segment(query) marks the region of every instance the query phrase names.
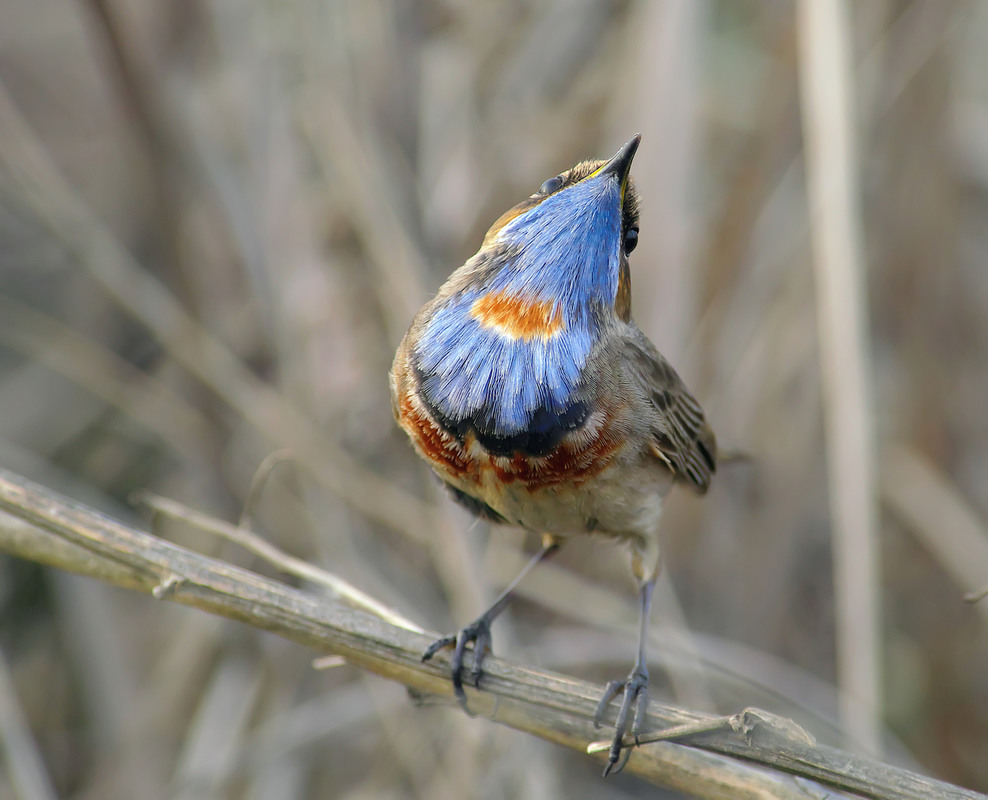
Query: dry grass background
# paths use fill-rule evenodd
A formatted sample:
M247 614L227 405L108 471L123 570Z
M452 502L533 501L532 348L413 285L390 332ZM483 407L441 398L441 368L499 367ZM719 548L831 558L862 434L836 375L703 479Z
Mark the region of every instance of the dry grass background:
M292 447L297 461L274 472L258 510L266 535L284 549L339 574L428 628L444 631L473 617L523 560L524 535L474 524L444 499L391 421L386 376L394 348L413 313L468 255L497 214L582 157L609 155L635 131L644 134L634 173L644 200L640 249L632 256L636 318L695 388L722 440L753 453L756 466L723 469L706 500L676 495L662 523L667 571L654 616L654 690L689 705L731 712L753 703L791 716L826 741L844 744L837 721L835 604L823 398L801 117L797 15L791 2L356 0L227 3L204 0L3 0L0 20L0 464L125 517L132 492L145 487L231 520L239 516L254 469L273 448ZM878 1L852 6L856 127L879 498L880 600L879 653L885 757L988 792L988 603L964 604L962 594L988 582L988 5ZM20 707L59 796L81 798L629 797L655 793L629 775L603 783L590 761L445 708L414 707L400 689L344 666L316 673L308 651L236 625L0 556L0 708ZM634 612L625 554L603 543L581 542L532 576L521 603L494 630L499 654L601 680L625 674L633 655ZM270 568L204 535L170 524L161 533L266 573ZM9 765L0 759L0 798L15 797Z

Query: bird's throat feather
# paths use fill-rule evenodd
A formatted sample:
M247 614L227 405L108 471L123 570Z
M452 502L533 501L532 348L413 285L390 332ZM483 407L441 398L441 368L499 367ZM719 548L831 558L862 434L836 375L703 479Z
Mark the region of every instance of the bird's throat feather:
M419 377L420 397L440 424L459 438L471 429L488 451L507 454L519 450L544 454L568 432L582 425L587 410L578 397L583 367L595 340L588 327L569 324L550 302L513 302L509 297L481 293L435 313L430 332L412 358Z
M488 451L509 454L516 451L545 453L586 419L583 372L606 319L612 316L619 283L621 217L617 183L584 183L512 216L487 239L481 251L461 269L462 282L434 307L411 356L419 378L419 396L441 426L460 438L472 430Z
M550 300L533 300L504 291L485 293L473 303L470 313L483 326L491 328L512 339L530 340L537 338L547 339L559 333L564 327L563 316L558 306Z

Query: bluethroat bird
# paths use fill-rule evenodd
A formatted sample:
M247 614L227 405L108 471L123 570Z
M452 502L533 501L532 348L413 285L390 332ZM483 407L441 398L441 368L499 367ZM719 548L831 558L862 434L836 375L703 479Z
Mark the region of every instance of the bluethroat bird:
M506 608L514 588L532 567L555 552L567 537L584 534L608 537L628 545L640 596L640 623L637 659L627 679L610 683L597 708L596 725L613 699L623 694L605 775L617 766L625 732L640 733L647 705L646 630L653 589L660 565L657 527L663 500L675 482L705 494L715 469L716 441L701 409L676 372L632 320L629 256L637 244L639 229L638 196L628 172L641 138L637 134L608 161L586 161L544 182L537 192L504 213L489 229L478 252L449 277L436 296L418 312L397 351L391 373L392 400L397 421L455 499L473 513L492 522L514 525L543 534L542 548L519 575L480 617L457 633L437 640L422 656L426 661L442 648L453 647L451 682L465 710L464 661L467 644L474 644L470 680L477 686L491 642L491 621Z

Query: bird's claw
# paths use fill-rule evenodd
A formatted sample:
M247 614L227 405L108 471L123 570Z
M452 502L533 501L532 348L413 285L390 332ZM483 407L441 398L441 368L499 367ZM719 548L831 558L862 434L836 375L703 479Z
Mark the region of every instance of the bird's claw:
M599 703L594 716L594 727L599 727L609 704L617 695L624 693L615 724L615 733L609 752L608 761L604 769L603 775L621 772L630 756L630 748L625 748L627 752L624 759L620 758L624 738L633 707L634 713L631 728L637 746L644 722L648 703L648 690L649 676L646 666L639 664L632 671L625 680L616 680L609 683Z
M492 639L489 620L483 616L461 629L458 633L444 636L432 643L422 655L422 661L428 661L440 650L452 646L454 650L451 660L451 675L455 695L461 706L468 715L473 716L467 705L466 695L463 686L464 659L467 644L472 642L474 658L469 674L471 685L478 688L484 659L491 650Z

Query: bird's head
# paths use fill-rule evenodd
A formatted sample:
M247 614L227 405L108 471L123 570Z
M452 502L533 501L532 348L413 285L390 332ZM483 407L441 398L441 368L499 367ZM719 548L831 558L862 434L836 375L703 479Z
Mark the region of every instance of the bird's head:
M589 306L611 306L625 320L630 314L630 280L627 258L638 241L638 197L629 171L641 137L637 134L609 160L587 160L544 182L539 191L502 214L488 230L480 252L497 251L498 274L489 277L488 289L498 294L549 304L563 316L582 312Z
M637 134L608 161L586 161L545 182L539 191L501 216L489 230L478 253L452 275L432 303L424 307L409 333L411 362L420 380L421 397L436 418L459 435L471 429L491 452L506 453L519 449L538 454L551 448L566 432L579 427L589 410L581 395L584 364L610 324L630 320L630 280L627 257L638 241L638 198L628 172L641 138Z

